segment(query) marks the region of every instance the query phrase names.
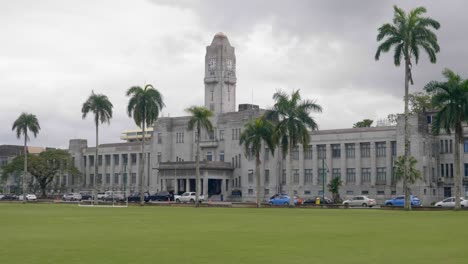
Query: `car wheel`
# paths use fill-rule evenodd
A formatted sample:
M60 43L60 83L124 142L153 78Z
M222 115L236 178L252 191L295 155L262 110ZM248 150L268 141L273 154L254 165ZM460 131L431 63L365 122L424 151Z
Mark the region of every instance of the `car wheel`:
M345 207L349 207L349 204L347 203L344 204Z
M180 200L178 199L176 199L176 203L180 203Z
M384 205L388 206L392 206L394 204L390 203L387 203Z
M289 205L289 203L287 202L285 202L284 205Z
M462 203L461 207L464 208L465 207Z
M367 207L367 204L365 203L362 204L363 207Z
M195 200L191 199L190 201L191 203L195 203Z
M442 205L438 205L437 207L442 207Z
M269 202L270 205L273 205L273 202Z

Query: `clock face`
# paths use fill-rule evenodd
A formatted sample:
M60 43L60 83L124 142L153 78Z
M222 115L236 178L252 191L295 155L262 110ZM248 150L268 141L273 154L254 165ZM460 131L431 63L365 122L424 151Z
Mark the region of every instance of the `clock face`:
M209 58L208 66L210 70L211 70L215 69L216 65L216 60L215 58L211 58L210 60Z
M232 70L233 68L233 63L231 59L228 59L226 62L226 66L228 70Z

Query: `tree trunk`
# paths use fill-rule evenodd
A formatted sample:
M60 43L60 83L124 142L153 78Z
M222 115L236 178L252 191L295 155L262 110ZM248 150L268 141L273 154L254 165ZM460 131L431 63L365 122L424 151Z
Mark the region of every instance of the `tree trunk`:
M200 177L199 160L200 148L199 144L201 135L200 134L200 127L201 126L197 125L197 137L196 156L196 197L195 201L196 203L196 207L199 207L199 203L200 185ZM187 183L189 187L190 184L191 183Z
M294 196L292 188L293 181L292 168L292 156L293 146L290 140L289 145L289 177L288 192L290 199L289 205L291 206L295 206L294 201Z
M46 191L46 189L47 185L45 184L40 184L42 194L42 198L47 198Z
M97 185L96 180L98 176L98 168L99 164L98 151L98 126L99 128L98 118L96 118L96 141L95 153L94 164L94 170L93 185L93 189L94 203L96 204L98 203L97 190Z
M456 125L455 132L455 138L454 155L454 159L455 175L454 179L455 197L455 210L460 210L461 208L460 200L461 194L461 185L460 164L460 147L463 129L461 123L457 123Z
M24 139L24 164L23 183L23 187L22 185L23 191L23 202L26 202L27 186L27 153L28 155L27 146L27 129L25 130Z
M411 205L410 198L408 190L408 185L407 181L409 173L409 162L408 162L410 154L410 143L409 138L410 136L408 120L409 110L408 105L409 97L408 99L409 89L409 70L410 72L409 63L409 59L405 57L405 81L404 112L404 152L405 164L403 180L403 185L405 200L404 206L406 210L411 210Z
M139 172L140 170L139 184L140 182L140 205L143 206L145 202L144 197L144 173L145 155L144 151L145 135L145 124L143 119L142 124L142 147L141 145L142 151L142 161L141 159L139 166L140 164Z
M261 205L260 196L261 189L260 186L260 164L261 164L259 156L261 154L258 152L256 152L256 168L255 172L256 176L256 201L257 207L258 209Z

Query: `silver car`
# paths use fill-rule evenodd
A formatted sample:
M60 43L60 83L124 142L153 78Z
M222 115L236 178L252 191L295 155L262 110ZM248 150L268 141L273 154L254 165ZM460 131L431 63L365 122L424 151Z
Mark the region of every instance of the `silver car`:
M436 203L435 206L440 207L455 207L455 197L450 197ZM460 198L461 206L462 207L468 207L468 200L463 199L465 198Z
M343 205L348 206L354 206L371 207L375 206L377 204L375 199L371 199L366 196L355 196L348 200L343 201Z

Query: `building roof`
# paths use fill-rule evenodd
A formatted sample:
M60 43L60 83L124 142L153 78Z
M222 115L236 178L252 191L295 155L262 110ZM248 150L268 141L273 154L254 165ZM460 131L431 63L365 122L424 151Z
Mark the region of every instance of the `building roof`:
M222 45L231 46L229 41L226 35L222 32L218 32L214 37L212 42L211 45L214 46Z

